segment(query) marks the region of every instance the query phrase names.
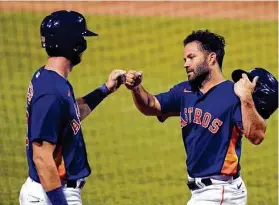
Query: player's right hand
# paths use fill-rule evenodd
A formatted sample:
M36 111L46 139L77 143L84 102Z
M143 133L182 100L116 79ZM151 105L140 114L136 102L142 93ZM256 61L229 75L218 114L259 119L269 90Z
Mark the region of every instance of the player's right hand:
M251 82L248 77L244 72L242 75L242 77L239 81L234 84L234 91L237 96L242 100L246 101L248 98L248 100L252 100L252 94L256 86L257 81L259 77L258 76L254 77L253 81Z
M142 80L142 72L140 71L129 70L125 75L126 78L125 85L128 89L132 90L137 87L137 86L141 84Z
M106 83L107 88L112 92L115 92L121 85L121 84L125 83L125 75L126 71L124 70L113 70L110 74Z

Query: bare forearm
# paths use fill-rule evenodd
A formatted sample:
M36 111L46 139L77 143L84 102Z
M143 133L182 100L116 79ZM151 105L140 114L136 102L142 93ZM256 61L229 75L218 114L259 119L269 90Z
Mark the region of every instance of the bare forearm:
M161 109L156 97L150 94L140 85L138 86L132 90L133 99L135 104L139 111L146 115L149 115L156 116L161 114Z
M48 156L43 156L45 157L39 156L33 159L36 166L37 171L40 179L40 183L41 183L46 192L53 190L61 186L61 180L60 180L56 165L53 159L52 155Z
M255 107L252 97L241 101L242 118L245 136L254 144L258 145L259 144L263 141L266 129L266 124L264 120L258 113Z

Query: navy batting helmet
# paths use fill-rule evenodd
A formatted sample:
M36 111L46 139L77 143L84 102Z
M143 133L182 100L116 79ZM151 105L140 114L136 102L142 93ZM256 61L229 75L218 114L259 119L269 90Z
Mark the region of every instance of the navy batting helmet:
M73 65L79 64L81 54L86 50L87 46L86 39L85 41L84 36L96 36L99 35L87 29L86 21L83 15L77 12L73 11L60 10L52 13L44 18L41 24L40 30L42 47L45 48L49 56L61 56L65 57L71 61Z
M254 77L258 76L259 78L256 85L255 89L252 95L256 108L258 112L264 119L269 119L270 115L274 113L278 107L278 82L274 76L263 68L255 68L248 72L247 72L243 70L239 69L232 72L232 78L234 82L236 82L241 78L243 73L246 73L248 77L251 82L253 81Z

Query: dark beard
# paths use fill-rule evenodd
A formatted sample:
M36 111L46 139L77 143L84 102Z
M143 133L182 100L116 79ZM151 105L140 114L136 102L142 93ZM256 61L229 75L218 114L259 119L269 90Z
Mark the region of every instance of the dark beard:
M197 66L194 79L190 80L189 81L190 84L193 90L197 90L202 87L204 83L208 81L210 78L210 74L208 66L208 65L205 60L204 62L203 62Z

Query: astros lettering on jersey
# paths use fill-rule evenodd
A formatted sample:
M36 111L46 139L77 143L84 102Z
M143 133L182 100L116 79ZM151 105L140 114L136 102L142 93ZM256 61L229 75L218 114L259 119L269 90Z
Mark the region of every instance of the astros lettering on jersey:
M230 81L225 81L211 88L208 92L204 94L200 91L196 90L192 90L190 83L186 81L176 85L167 92L155 95L161 105L162 113L180 113L180 123L182 130L183 140L187 156L187 170L190 177L205 177L222 174L227 175L233 175L240 171L241 143L241 130L243 130L241 112L241 107L239 99L235 94L233 88L233 83ZM222 100L218 96L223 96Z

